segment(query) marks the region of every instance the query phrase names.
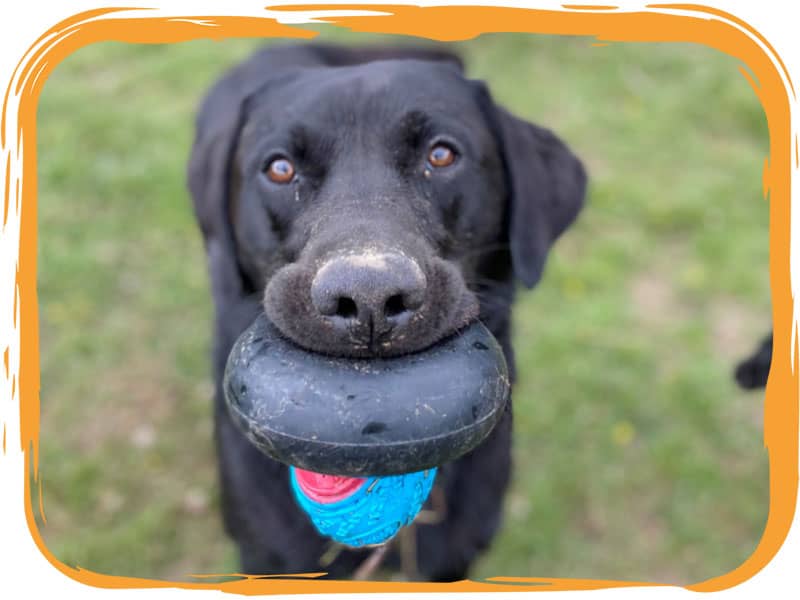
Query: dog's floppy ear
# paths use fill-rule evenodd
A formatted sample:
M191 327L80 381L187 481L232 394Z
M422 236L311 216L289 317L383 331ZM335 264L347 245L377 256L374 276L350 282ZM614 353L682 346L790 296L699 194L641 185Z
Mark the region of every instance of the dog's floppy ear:
M240 128L240 115L244 97L240 97L231 90L221 90L215 87L203 103L196 122L196 134L188 166L188 185L193 201L196 216L204 238L214 300L217 307L223 306L225 301L242 295L243 282L236 258L232 231L228 219L227 208L229 204L228 191L229 170L231 155L235 147Z
M208 260L214 302L218 309L226 305L226 300L236 299L250 292L237 261L229 210L231 203L229 196L231 162L244 121L244 114L249 97L266 86L269 81L281 72L281 60L288 64L289 48L265 48L229 71L210 88L197 113L195 137L188 165L188 185L194 204L195 214L203 234ZM316 62L308 53L300 51L291 56L299 64Z
M188 165L188 186L193 200L196 217L203 234L208 260L213 297L217 309L226 306L228 300L234 300L252 292L238 264L229 214L230 205L229 190L231 162L244 121L244 114L248 100L254 94L263 89L273 80L295 67L321 64L319 56L309 47L274 46L264 48L230 70L213 85L200 106L196 121L195 138Z
M533 287L541 277L548 252L552 244L575 219L584 203L587 179L586 172L581 162L562 141L550 131L517 118L502 108L492 104L491 115L503 158L509 197L508 228L513 267L516 277L528 288Z

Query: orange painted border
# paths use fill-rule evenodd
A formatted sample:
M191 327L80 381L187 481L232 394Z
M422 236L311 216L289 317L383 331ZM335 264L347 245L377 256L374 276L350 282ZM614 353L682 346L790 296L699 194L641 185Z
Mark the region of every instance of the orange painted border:
M719 10L696 5L652 5L653 10L678 10L690 13L616 12L610 7L591 11L588 6L567 5L565 11L494 7L424 7L397 5L331 5L275 7L271 10L375 10L385 14L378 16L316 17L320 20L361 32L404 34L443 41L465 40L490 31L593 36L600 42L690 42L707 45L741 60L756 77L749 80L766 113L770 135L770 153L764 167L764 189L770 200L770 277L775 332L773 365L766 391L764 429L770 469L770 508L764 534L754 553L742 565L727 574L686 587L696 591L713 591L732 587L752 577L772 559L787 536L797 501L798 463L798 347L792 363L790 351L793 311L789 274L789 235L791 152L789 93L795 94L782 60L757 31L736 17ZM18 64L5 95L0 122L0 145L11 157L5 126L11 96L19 96L17 150L21 139L35 140L37 102L45 79L60 61L80 47L108 39L136 43L167 43L199 38L273 36L312 38L316 33L264 17L189 17L181 19L148 16L121 18L116 13L125 9L103 8L73 16L50 29L36 42L47 41L35 51L36 43ZM108 588L176 587L190 589L212 588L243 594L346 592L387 592L580 590L654 584L604 580L501 577L447 584L330 581L313 581L318 574L264 578L246 577L224 583L183 583L108 576L62 564L45 546L33 518L31 481L26 476L26 518L34 540L46 558L60 571L85 584ZM15 211L21 220L19 259L14 304L18 293L21 335L19 380L21 444L28 470L36 474L39 427L39 375L36 276L36 147L28 142L22 160L22 204L17 179ZM11 209L8 181L4 198L4 212Z

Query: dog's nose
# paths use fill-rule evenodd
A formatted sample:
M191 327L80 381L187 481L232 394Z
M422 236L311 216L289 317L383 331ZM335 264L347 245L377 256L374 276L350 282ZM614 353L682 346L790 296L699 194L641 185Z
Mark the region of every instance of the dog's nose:
M424 273L416 261L396 252L366 252L366 253L340 255L325 262L318 270L312 282L310 293L313 306L320 315L329 319L337 329L357 330L367 332L371 338L406 324L425 299L427 281Z

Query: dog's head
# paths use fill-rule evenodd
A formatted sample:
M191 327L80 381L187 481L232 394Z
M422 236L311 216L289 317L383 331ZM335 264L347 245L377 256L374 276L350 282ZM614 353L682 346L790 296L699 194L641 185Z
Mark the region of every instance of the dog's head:
M267 49L231 73L211 91L198 117L198 131L190 162L189 181L209 257L216 304L249 294L263 294L266 313L283 334L307 350L352 357L400 355L424 349L478 317L482 290L515 276L530 288L539 280L550 245L574 219L583 203L586 179L583 167L562 141L549 131L523 121L496 106L484 84L465 78L457 60L441 53L412 50L352 50L313 46Z

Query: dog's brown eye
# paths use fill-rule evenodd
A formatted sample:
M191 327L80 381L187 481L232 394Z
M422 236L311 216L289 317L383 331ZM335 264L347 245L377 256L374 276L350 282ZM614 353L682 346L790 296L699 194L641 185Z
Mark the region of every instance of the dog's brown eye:
M455 152L447 145L440 143L432 147L428 157L429 163L434 167L445 167L451 165L455 159Z
M295 174L295 170L293 164L288 159L282 158L278 158L271 161L267 167L265 172L268 178L273 182L282 184L291 182Z

